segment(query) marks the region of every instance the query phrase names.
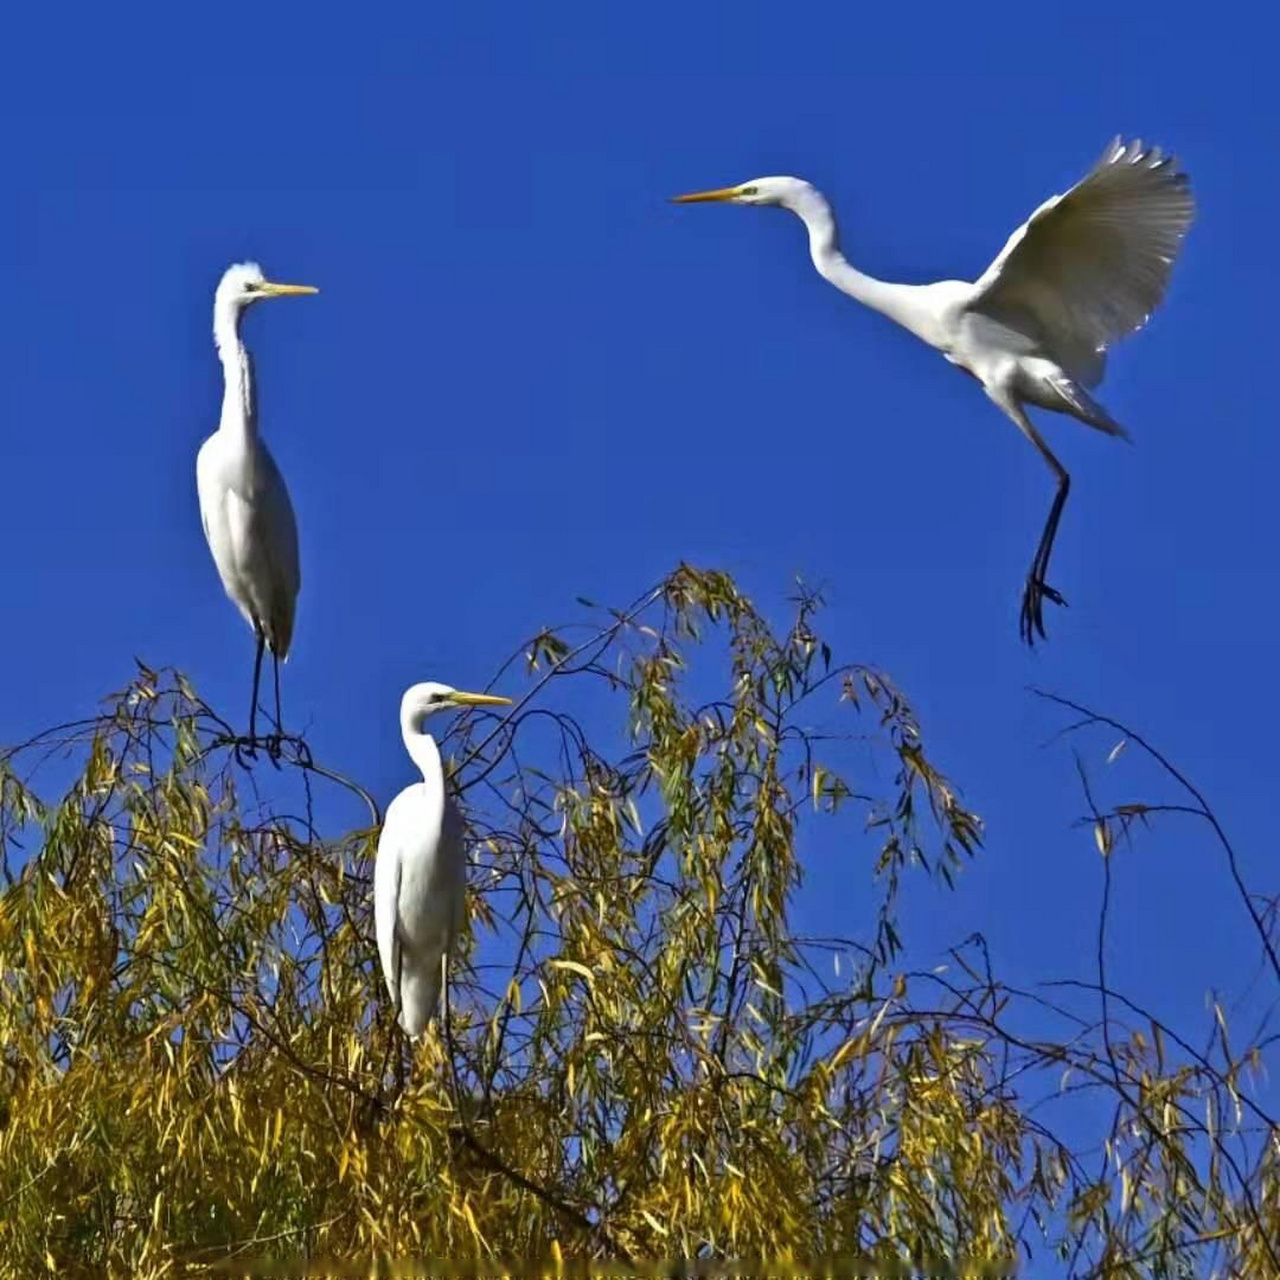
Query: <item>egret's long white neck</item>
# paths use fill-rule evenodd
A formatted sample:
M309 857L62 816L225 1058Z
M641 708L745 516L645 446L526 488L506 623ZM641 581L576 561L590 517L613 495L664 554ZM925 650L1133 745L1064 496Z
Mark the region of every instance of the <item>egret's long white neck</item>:
M421 711L412 710L407 713L402 713L401 722L402 738L407 752L422 774L427 786L443 786L443 769L439 748L433 737L421 728Z
M918 287L881 281L854 268L840 250L837 224L830 204L818 190L807 185L787 194L781 204L800 217L808 231L810 254L816 269L825 279L846 294L916 333L920 333L918 322Z
M239 325L242 309L230 300L219 299L215 302L214 323L215 342L224 373L224 394L219 429L250 437L256 435L257 419L251 360L239 333Z

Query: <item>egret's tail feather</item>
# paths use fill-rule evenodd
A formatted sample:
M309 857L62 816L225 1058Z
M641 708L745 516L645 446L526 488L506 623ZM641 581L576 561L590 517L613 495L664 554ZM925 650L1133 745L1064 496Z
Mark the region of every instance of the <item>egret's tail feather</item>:
M291 613L283 610L277 612L270 620L265 629L266 642L272 653L283 662L287 662L291 643L294 620Z
M1050 377L1051 385L1064 402L1069 412L1088 425L1107 434L1129 440L1130 436L1126 429L1113 419L1105 409L1079 384L1066 376Z
M421 972L410 972L407 967L402 971L400 990L401 1004L399 1021L405 1032L412 1038L417 1038L424 1032L438 1005L441 977L438 963L428 966Z

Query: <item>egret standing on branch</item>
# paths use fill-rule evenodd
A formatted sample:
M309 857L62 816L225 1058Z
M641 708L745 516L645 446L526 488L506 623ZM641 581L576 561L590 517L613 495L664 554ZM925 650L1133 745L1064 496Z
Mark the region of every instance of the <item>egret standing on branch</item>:
M203 528L224 588L254 631L257 644L248 735L250 755L255 748L259 688L264 645L271 650L274 671L276 732L268 747L275 755L283 732L280 701L279 663L287 657L292 635L300 575L296 521L285 483L259 432L252 360L239 334L240 318L250 305L262 299L318 293L312 286L279 284L266 280L258 264L244 263L229 267L215 291L214 337L224 372L225 387L219 428L202 446L197 457L197 485Z
M794 177L764 177L738 186L675 197L677 203L711 201L780 206L798 215L807 227L811 257L818 272L842 292L895 320L974 377L1038 450L1056 476L1058 488L1029 573L1022 602L1020 631L1029 645L1044 635L1043 600L1066 603L1046 581L1053 542L1069 489L1069 476L1026 415L1027 405L1067 414L1109 435L1127 434L1088 393L1102 380L1108 346L1144 325L1164 295L1173 264L1195 212L1188 181L1171 156L1116 138L1093 169L1067 193L1047 199L1009 239L1003 250L977 282L948 281L916 286L882 282L854 269L839 250L835 219L828 201L810 183Z
M384 977L402 1029L413 1039L421 1035L435 1010L443 978L443 964L453 940L461 930L465 907L466 864L463 818L448 793L439 748L422 726L426 718L437 711L461 707L510 705L510 698L464 692L431 682L414 685L403 695L400 714L401 731L406 750L424 778L400 792L388 807L377 849L374 882L376 936Z

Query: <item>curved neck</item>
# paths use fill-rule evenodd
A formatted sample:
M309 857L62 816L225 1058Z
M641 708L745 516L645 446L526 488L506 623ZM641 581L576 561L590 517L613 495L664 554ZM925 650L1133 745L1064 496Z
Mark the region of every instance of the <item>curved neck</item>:
M257 431L256 408L251 358L240 337L239 328L241 308L219 301L215 303L214 328L215 343L224 372L224 392L220 424L220 429L250 437L255 436Z
M854 268L839 249L839 234L833 210L824 196L814 188L805 186L802 190L789 194L782 204L803 220L808 233L810 254L816 270L828 281L850 297L915 332L913 303L917 287L881 281Z
M428 786L443 787L443 767L438 746L432 736L414 725L414 716L402 717L401 729L403 741L408 754L418 768Z

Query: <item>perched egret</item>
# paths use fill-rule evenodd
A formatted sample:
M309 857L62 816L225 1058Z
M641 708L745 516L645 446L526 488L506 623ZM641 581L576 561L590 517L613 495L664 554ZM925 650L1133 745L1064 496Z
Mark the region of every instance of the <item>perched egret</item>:
M249 752L256 743L256 719L264 644L271 649L275 681L276 736L273 745L283 733L280 702L279 665L287 656L291 641L300 576L296 521L284 481L259 432L252 360L239 334L240 318L250 305L262 299L318 293L312 286L279 284L266 280L258 264L244 263L228 267L215 292L214 337L224 372L224 393L219 428L202 446L197 457L197 489L204 532L224 588L255 632L256 648L249 727Z
M388 807L378 845L375 867L375 924L382 970L402 1027L412 1039L422 1034L436 1007L442 982L442 964L452 941L461 928L465 906L466 863L462 817L447 791L439 748L422 724L434 712L460 707L510 705L510 698L463 692L435 682L415 684L403 695L400 713L401 734L407 751L424 778L400 792Z
M974 377L1038 450L1057 478L1057 489L1022 595L1020 631L1027 644L1044 635L1043 600L1066 603L1046 580L1053 543L1071 478L1025 414L1027 404L1066 414L1110 435L1125 436L1124 429L1087 393L1102 380L1107 346L1143 326L1164 296L1174 261L1195 212L1188 180L1170 155L1116 138L1090 172L1067 193L1047 199L1009 239L1001 253L976 282L949 281L917 286L883 282L854 269L839 249L836 223L829 202L810 183L794 177L763 177L737 186L674 197L676 203L719 201L750 205L777 205L798 215L806 225L811 257L818 272L841 291L899 323Z

